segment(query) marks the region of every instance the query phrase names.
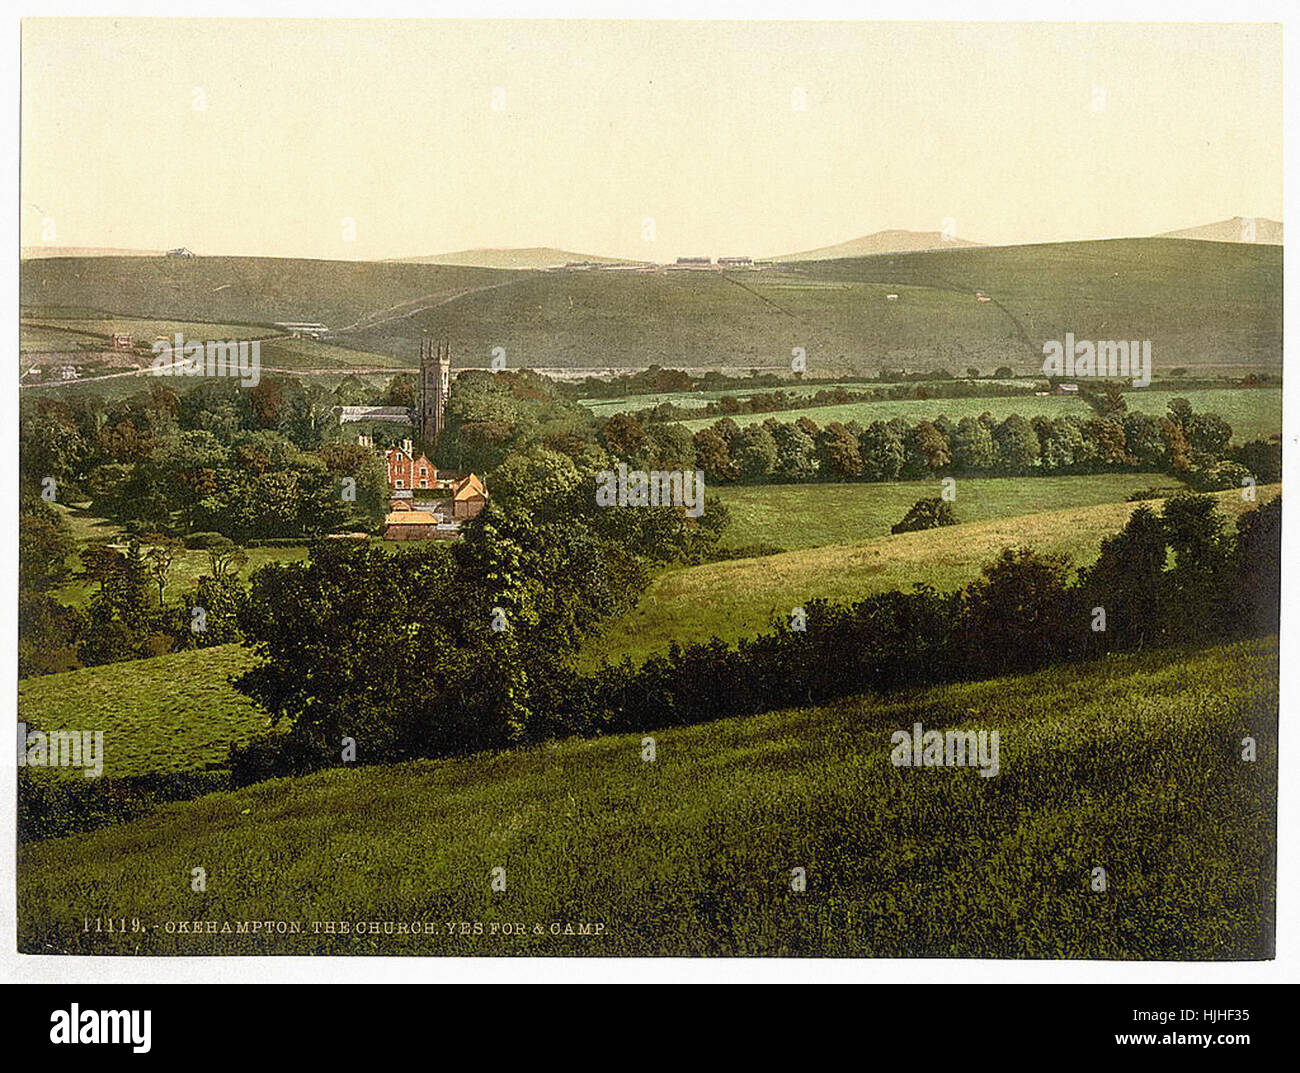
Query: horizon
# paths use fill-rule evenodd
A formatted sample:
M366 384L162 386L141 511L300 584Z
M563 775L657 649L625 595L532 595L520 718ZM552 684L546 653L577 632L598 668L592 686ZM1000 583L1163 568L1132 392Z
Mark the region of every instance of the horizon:
M197 256L208 258L248 258L299 260L334 260L359 263L400 263L413 264L432 258L445 258L463 254L488 253L523 253L542 250L603 258L610 256L600 251L572 249L560 246L482 246L470 248L381 258L320 257L291 254L279 254L208 252L180 246ZM996 249L1023 246L1054 245L1152 238L1178 238L1173 233L1104 236L1009 243L987 243L968 238L948 245L942 244L926 249L902 250L897 252L929 252L946 249ZM38 244L21 246L20 255L24 259L43 259L29 256L27 251L47 251L45 257L66 256L161 256L169 250L137 247L43 246ZM796 250L774 258L761 254L752 255L755 260L774 260L840 246L886 234L931 234L896 228L888 228L808 250ZM1270 218L1235 216L1177 229L1172 231L1193 231L1220 224L1252 219L1261 223L1284 226L1284 221ZM647 258L609 258L620 263L638 262L661 267L673 264L673 260L654 261ZM700 256L709 255L716 264L718 257L751 255L733 251L729 253L701 251ZM1262 240L1254 240L1256 245L1283 245ZM860 256L890 256L890 251L877 254ZM84 251L80 253L61 253L66 250ZM1206 238L1195 241L1219 241Z

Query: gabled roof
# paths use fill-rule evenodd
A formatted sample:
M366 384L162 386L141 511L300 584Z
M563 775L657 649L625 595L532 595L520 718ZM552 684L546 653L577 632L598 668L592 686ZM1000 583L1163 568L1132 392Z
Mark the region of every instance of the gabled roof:
M486 488L476 474L471 474L457 482L453 487L453 500L463 500L477 496L488 497Z
M426 511L414 510L394 511L386 515L386 525L432 525L437 523L438 519L432 514Z

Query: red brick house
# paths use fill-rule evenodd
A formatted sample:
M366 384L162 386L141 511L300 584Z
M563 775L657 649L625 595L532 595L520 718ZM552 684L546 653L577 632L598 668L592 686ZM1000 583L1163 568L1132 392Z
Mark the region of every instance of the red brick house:
M386 449L384 452L390 489L433 489L437 483L437 470L424 454L415 455L408 440L402 447Z

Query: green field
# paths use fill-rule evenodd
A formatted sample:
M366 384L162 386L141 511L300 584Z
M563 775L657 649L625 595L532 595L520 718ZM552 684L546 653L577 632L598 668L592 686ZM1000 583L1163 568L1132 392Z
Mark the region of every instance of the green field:
M104 774L112 777L163 771L184 771L224 763L229 745L267 729L268 717L228 683L228 679L252 666L252 653L237 645L225 645L19 680L17 716L35 730L75 729L104 731ZM55 769L78 779L82 775L72 769Z
M939 480L866 483L720 486L714 490L731 515L722 541L726 548L762 544L788 551L885 536L919 498L941 495ZM1156 472L1140 472L1025 478L957 478L953 506L960 523L972 523L1061 509L1124 501L1133 492L1155 487L1175 491L1184 486L1178 479Z
M206 551L177 549L164 591L166 602L175 602L185 593L194 591L198 577L210 573L209 559ZM89 541L103 540L124 543L127 539L122 529L113 523L79 509L56 505L70 525L79 548ZM307 547L303 546L245 548L246 562L240 573L245 580L260 566L272 561L294 561L307 557ZM55 588L54 595L62 603L84 607L97 587L96 582L81 580L74 577ZM80 562L75 553L67 559L70 571L80 570ZM155 582L152 591L156 597L157 589Z
M869 401L783 411L778 413L738 415L730 418L742 426L772 418L789 424L805 416L822 427L832 422L857 422L862 426L899 417L910 423L947 416L954 420L987 412L999 421L1015 413L1027 418L1075 416L1088 421L1097 414L1083 399L1060 396L1025 396L995 398ZM1148 389L1126 393L1128 409L1165 417L1170 400L1185 397L1197 412L1216 412L1232 426L1235 443L1266 437L1282 431L1282 390L1278 388L1209 389L1194 392ZM680 423L693 432L717 422L718 417L688 419Z
M1122 529L1137 503L1105 502L1093 506L1077 507L942 528L663 571L656 575L636 607L615 621L585 655L590 662L629 655L635 662L676 642L702 642L716 635L729 643L765 630L775 618L787 619L794 608L815 597L848 603L888 589L906 589L921 581L946 590L979 577L981 567L1007 547L1029 545L1042 552L1070 555L1075 567L1095 561L1102 539ZM1221 509L1230 516L1253 506L1242 502L1237 491L1217 493ZM1260 504L1280 493L1280 484L1259 488ZM959 481L958 512L962 501Z
M636 661L677 642L703 641L715 635L731 641L763 631L773 619L814 597L846 601L923 581L945 589L970 581L1003 547L1025 544L1074 556L1076 566L1094 560L1102 539L1119 530L1136 504L1117 501L1133 487L1167 483L1157 475L1129 474L1124 482L1113 476L958 481L957 511L969 524L895 536L880 535L920 493L916 484L818 486L834 496L815 523L811 508L802 528L783 526L776 501L780 488L734 489L737 539L778 543L830 538L840 541L826 546L803 544L784 554L668 570L658 574L638 604L588 647L586 663L629 655ZM223 758L229 740L259 728L265 721L226 679L251 664L251 655L237 646L223 646L22 680L19 716L49 728L84 726L93 715L107 718L101 728L114 731L123 715L141 735L127 756L167 760L159 770L182 770ZM207 746L199 753L172 740L172 728L183 714ZM1054 505L1063 502L1094 503L1035 514L1014 513L1032 505ZM1236 492L1220 493L1221 508L1230 513L1245 508ZM302 556L303 549L251 549L265 557ZM843 539L856 518L862 520L858 532L873 537L847 543ZM1279 493L1280 485L1260 489L1261 503ZM94 527L83 514L75 522L82 528ZM190 684L173 697L178 679ZM122 758L109 751L110 770Z
M1261 958L1272 955L1276 780L1277 642L1258 641L1196 651L1149 652L1002 680L939 688L657 732L657 760L643 762L641 735L556 743L539 748L382 768L341 769L176 804L124 825L18 848L18 948L32 954L429 954L969 956L1195 960ZM1001 772L991 779L965 768L906 769L890 764L890 734L919 720L927 727L998 731ZM1240 739L1249 733L1261 742L1258 763L1239 761ZM297 933L253 932L251 921L282 921ZM480 922L483 934L455 935L457 922ZM106 933L99 918L125 919L125 932ZM190 890L196 867L206 870L206 891ZM489 890L495 868L505 869L506 890ZM325 922L348 921L348 934L326 934ZM1089 888L1097 867L1106 871L1106 891ZM791 889L795 868L806 871L806 890ZM499 934L503 924L524 926L518 937Z
M830 378L902 367L910 369L1041 366L1041 343L1072 330L1079 339L1151 339L1157 368L1222 363L1281 366L1281 247L1149 238L950 250L801 263L781 272L553 273L406 264L219 257L183 259L103 257L26 260L21 265L21 300L27 307L97 309L107 314L249 324L296 320L324 322L351 348L412 360L422 331L450 340L457 367L485 367L495 347L504 347L509 368L628 366L789 368L793 348L803 347L812 377ZM987 304L974 301L977 288L993 297Z
M106 344L114 333L130 333L136 345L148 349L157 337L164 337L170 342L177 331L192 340L260 339L271 333L265 326L234 323L203 323L185 320L157 319L123 316L93 318L24 318L23 328L44 332L47 338L56 338L68 332ZM53 349L69 349L69 345ZM24 343L23 350L29 349Z

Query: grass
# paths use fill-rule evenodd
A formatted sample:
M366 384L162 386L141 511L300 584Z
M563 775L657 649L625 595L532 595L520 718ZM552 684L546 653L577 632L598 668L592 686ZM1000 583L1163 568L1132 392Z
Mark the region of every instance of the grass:
M730 522L723 539L724 547L763 544L790 551L889 535L891 526L899 521L917 499L941 494L938 481L903 482L785 485L720 486L714 490L730 513ZM1156 472L1024 478L959 478L956 485L957 497L953 505L960 522L972 523L1066 508L1124 501L1134 491L1156 487L1175 491L1184 486L1178 479Z
M252 654L238 645L224 645L20 680L18 686L18 717L34 729L103 730L105 746L104 775L115 776L191 770L224 763L229 745L267 729L268 716L230 686L228 679L252 666Z
M240 323L211 323L169 319L158 319L124 316L93 318L34 318L24 321L24 329L30 327L54 336L67 332L74 332L104 344L116 333L130 333L136 345L145 347L146 351L157 337L165 337L170 343L175 333L180 332L189 340L260 339L268 334L267 328ZM53 348L61 350L71 349L71 344Z
M956 421L965 416L978 416L986 411L999 420L1016 413L1028 419L1039 415L1054 418L1074 415L1088 421L1097 414L1084 400L1062 396L1022 396L974 399L891 400L864 402L789 410L773 414L736 415L731 419L742 426L772 418L790 424L805 416L823 427L833 421L867 423L900 417L911 424L945 415ZM1146 389L1125 394L1129 409L1165 417L1170 400L1186 397L1197 412L1216 412L1231 425L1237 443L1282 432L1282 393L1280 388L1207 389L1193 392L1170 389ZM720 418L688 419L680 423L693 432L710 425Z
M1281 365L1281 247L1148 238L913 253L800 264L785 272L623 274L595 272L553 273L405 264L220 257L187 259L108 257L37 259L21 263L21 298L28 308L100 310L105 314L256 325L289 320L319 321L345 333L333 340L361 350L412 360L422 331L451 341L457 367L485 367L495 347L505 348L509 367L587 367L624 366L789 368L793 348L805 348L810 377L829 378L888 368L1041 367L1041 342L1072 330L1078 339L1151 339L1157 366L1234 362ZM977 304L974 290L983 289L994 301Z
M175 604L184 593L193 591L200 576L210 573L209 559L206 551L178 548L164 587L165 601ZM78 508L55 504L71 527L78 549L92 541L126 542L127 538L119 525ZM306 558L308 548L304 545L245 548L246 562L239 574L246 580L258 567L272 561L298 561ZM95 582L72 578L56 588L53 594L61 603L84 608L97 587ZM80 570L80 561L75 553L68 560L70 570ZM151 583L151 594L157 595L156 583Z
M654 579L636 607L615 621L585 653L589 661L630 656L635 662L676 643L704 641L715 635L730 642L765 630L776 617L788 618L792 609L815 597L847 602L890 589L906 589L921 581L946 590L977 578L982 567L1006 547L1028 545L1042 552L1068 554L1076 567L1095 561L1102 539L1120 530L1138 504L1115 502L1063 509L885 537L662 571ZM1217 493L1221 509L1230 516L1254 506L1242 502L1238 492ZM1260 504L1280 493L1280 484L1259 488ZM963 508L959 481L958 512Z
M1122 657L1010 679L945 687L661 731L654 763L643 762L640 735L558 743L533 749L379 768L342 769L205 796L124 825L18 848L18 947L22 952L92 954L790 955L1162 959L1245 959L1271 956L1275 867L1277 648L1272 640ZM926 726L998 731L1001 773L992 779L960 768L904 769L890 764L890 734L919 720ZM1256 764L1238 759L1246 734L1261 742ZM506 890L490 890L490 871L505 869ZM206 870L206 891L191 890L192 869ZM253 922L283 921L287 934L253 928ZM1106 870L1106 891L1089 889L1097 867ZM806 870L807 890L791 889L795 868ZM104 932L103 919L125 920L125 931Z

